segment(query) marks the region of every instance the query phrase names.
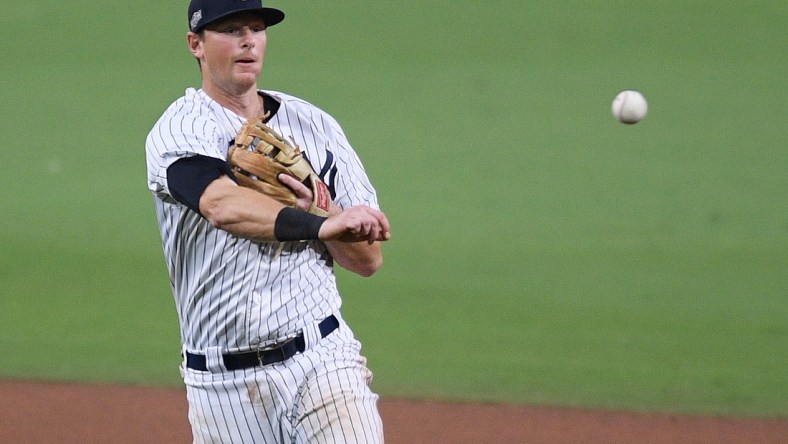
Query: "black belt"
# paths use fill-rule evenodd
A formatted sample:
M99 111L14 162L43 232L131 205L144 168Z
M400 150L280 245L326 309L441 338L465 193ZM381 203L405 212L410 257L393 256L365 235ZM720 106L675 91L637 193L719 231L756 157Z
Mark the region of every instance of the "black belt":
M296 354L304 352L306 347L303 332L300 332L297 336L289 339L271 348L262 349L249 352L226 354L222 355L224 363L227 370L235 370L252 367L260 365L264 366L284 361L290 358ZM186 352L186 366L191 369L201 371L207 371L206 355L194 354ZM326 337L339 327L339 322L335 316L331 315L318 324L321 335L321 339Z

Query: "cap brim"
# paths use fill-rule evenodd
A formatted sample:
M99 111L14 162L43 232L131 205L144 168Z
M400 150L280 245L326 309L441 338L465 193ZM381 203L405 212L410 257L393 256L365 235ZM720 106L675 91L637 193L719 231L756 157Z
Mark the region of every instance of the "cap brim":
M284 12L278 9L263 7L263 8L234 11L226 13L216 17L209 22L201 25L192 32L199 32L211 24L217 22L233 15L249 12L257 13L262 17L266 27L273 26L283 21L285 16Z
M283 21L285 16L284 12L278 9L272 8L268 8L264 7L261 11L262 16L265 23L267 27L273 26Z

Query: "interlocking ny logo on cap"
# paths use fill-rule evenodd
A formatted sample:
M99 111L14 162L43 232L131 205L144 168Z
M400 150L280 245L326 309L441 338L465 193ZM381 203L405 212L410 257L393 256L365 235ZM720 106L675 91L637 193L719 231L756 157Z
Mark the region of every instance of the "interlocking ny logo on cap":
M190 25L192 29L195 29L199 23L202 18L202 10L197 10L192 16L190 21Z

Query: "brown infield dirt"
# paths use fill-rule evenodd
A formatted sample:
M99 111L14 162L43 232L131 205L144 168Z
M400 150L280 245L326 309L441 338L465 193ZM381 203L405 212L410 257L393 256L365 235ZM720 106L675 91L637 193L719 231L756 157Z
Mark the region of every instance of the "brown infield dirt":
M788 443L788 418L765 419L677 415L527 406L485 405L383 399L380 404L387 444L537 443ZM0 443L190 443L191 439L184 389L171 389L10 381L0 381Z

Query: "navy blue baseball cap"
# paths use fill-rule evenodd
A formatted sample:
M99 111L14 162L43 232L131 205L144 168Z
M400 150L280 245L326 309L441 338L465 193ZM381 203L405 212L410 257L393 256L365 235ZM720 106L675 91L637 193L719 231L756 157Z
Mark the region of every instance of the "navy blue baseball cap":
M263 7L262 0L191 0L188 11L189 28L191 32L199 33L206 25L236 13L250 11L259 13L268 27L278 24L284 19L284 13L279 9Z

